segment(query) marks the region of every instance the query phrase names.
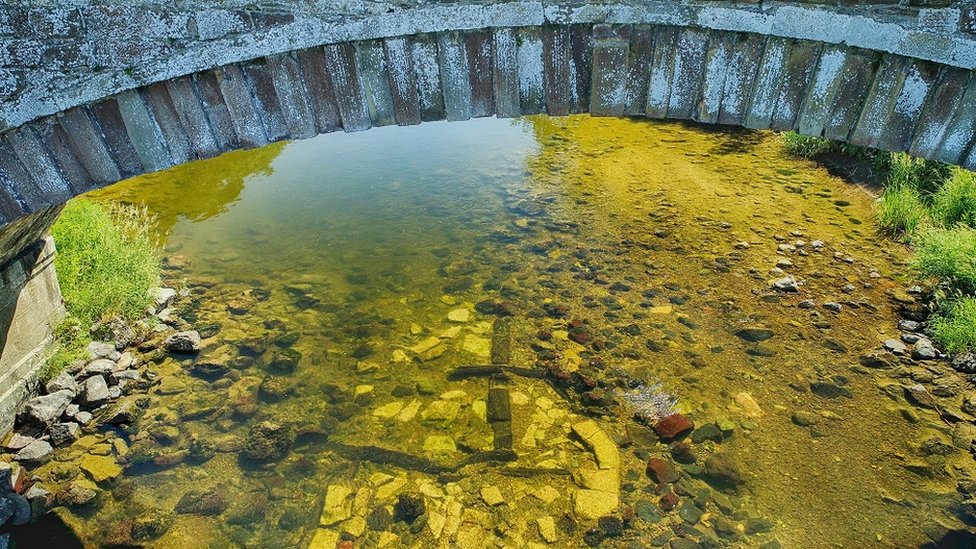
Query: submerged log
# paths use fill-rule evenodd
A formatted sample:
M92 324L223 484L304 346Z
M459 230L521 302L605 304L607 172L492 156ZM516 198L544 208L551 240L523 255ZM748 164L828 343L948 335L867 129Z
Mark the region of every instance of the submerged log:
M439 463L424 457L373 445L354 445L331 441L326 444L326 448L348 459L355 461L367 461L379 464L390 465L429 474L436 474L455 473L468 466L485 463L504 463L516 461L518 457L513 450L494 450L474 453L454 464Z
M457 381L465 379L481 377L500 377L505 378L509 374L527 378L538 379L542 379L546 378L546 372L536 369L519 367L506 364L492 364L488 365L464 365L457 368L448 374L448 379L452 381Z
M511 343L512 335L510 318L499 318L494 321L492 329L491 355L491 364L507 364L511 363Z

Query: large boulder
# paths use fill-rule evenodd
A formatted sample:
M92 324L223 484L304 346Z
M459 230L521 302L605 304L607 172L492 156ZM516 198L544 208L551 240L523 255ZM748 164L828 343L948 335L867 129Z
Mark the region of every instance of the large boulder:
M66 390L57 391L48 395L32 398L26 404L21 416L21 420L26 423L46 426L60 418L76 394L70 390Z
M70 391L74 394L78 394L79 386L73 375L67 372L61 372L61 373L49 381L45 385L45 389L48 394L52 394L64 390Z
M91 408L95 408L106 402L111 396L108 386L105 380L101 375L89 377L84 383L80 398L81 404Z

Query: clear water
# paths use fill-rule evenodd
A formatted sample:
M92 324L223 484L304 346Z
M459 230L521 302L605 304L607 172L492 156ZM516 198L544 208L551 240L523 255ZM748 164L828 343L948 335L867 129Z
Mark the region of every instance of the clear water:
M353 539L357 547L581 546L609 501L632 523L622 536L603 539L607 547L682 546L671 538L714 539L722 546L757 547L776 539L785 548L854 547L916 547L959 522L951 515L957 477L973 460L963 451L925 457L919 447L932 437L951 443L952 430L935 411L906 403L894 371L862 368L858 358L898 332L893 294L904 291L907 250L874 234L870 195L808 162L786 158L773 134L717 131L645 121L538 117L513 122L490 119L335 135L230 154L124 182L94 195L96 199L143 203L160 219L169 265L168 280L190 294L179 313L189 327L219 330L202 354L232 364L228 374L213 382L193 375L193 361L167 358L150 368L161 377L144 418L131 432L108 433L71 448L61 459L78 459L103 437L124 439L129 467L92 510L58 512L89 546L104 544L129 520L160 516L168 527L160 537L136 541L155 547L327 547ZM677 464L679 508L666 514L658 505L663 493L644 473L649 456L673 461L671 450L633 420L634 407L594 405L641 383L643 392L726 435L690 445L696 464ZM455 367L490 363L510 341L512 365L541 371L578 372L601 383L601 390L585 395L534 377L448 379ZM284 458L260 465L239 457L250 429L265 420L293 427L299 436ZM515 462L483 461L496 443L486 413L489 385L509 390ZM702 479L702 464L715 453L738 464L743 484L733 492ZM412 524L383 519L403 492L422 493L427 513ZM194 489L220 494L213 514L179 512L181 498ZM797 294L779 294L768 287L780 260L802 284ZM298 368L290 374L267 366L282 347L301 352ZM214 443L215 456L201 463L185 458L195 439ZM773 338L754 344L734 335L738 329L756 326L772 330ZM605 436L597 449L580 438L590 418ZM820 380L850 395L827 398L810 390ZM510 337L484 304L505 308ZM829 300L843 305L839 314L821 308ZM797 306L805 298L817 302L810 311ZM796 413L816 422L797 426ZM777 249L803 240L797 251Z

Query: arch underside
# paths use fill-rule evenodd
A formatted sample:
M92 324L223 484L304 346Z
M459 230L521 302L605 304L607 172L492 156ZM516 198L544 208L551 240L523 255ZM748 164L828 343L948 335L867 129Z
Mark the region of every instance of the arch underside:
M301 139L338 130L359 131L378 126L493 116L506 117L543 113L556 116L587 112L597 116L636 116L799 132L976 168L976 87L971 70L843 45L747 33L674 26L583 24L441 32L325 45L235 63L130 90L27 123L0 136L0 229L20 218L59 205L74 196L132 176L240 148L250 148L285 139Z

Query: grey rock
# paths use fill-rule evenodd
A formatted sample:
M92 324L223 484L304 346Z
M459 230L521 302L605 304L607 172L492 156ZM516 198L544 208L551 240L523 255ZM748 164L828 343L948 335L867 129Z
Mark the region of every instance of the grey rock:
M922 337L918 334L907 332L906 333L902 333L900 337L901 341L907 344L913 344L919 341Z
M960 372L970 374L976 373L976 352L969 351L957 354L953 358L951 364L954 369Z
M105 379L101 376L93 376L84 381L83 389L80 398L80 403L88 407L96 407L106 402L111 396Z
M88 345L87 349L91 360L96 360L101 358L105 358L114 361L118 360L121 355L116 349L113 344L104 342L94 341Z
M63 416L67 418L72 418L80 412L80 406L77 404L70 404L66 409Z
M112 360L101 358L89 362L76 376L76 380L83 381L88 378L96 375L103 376L107 376L113 372L116 368L116 362Z
M25 524L31 520L31 507L26 498L21 495L14 492L10 492L0 495L0 519L9 512L5 521L0 521L0 524L6 522L11 525L16 526Z
M121 396L121 386L117 385L109 387L109 398L114 400Z
M48 459L53 449L49 442L42 440L36 440L19 451L14 458L17 462L41 462Z
M25 447L35 440L35 437L26 436L19 433L14 433L10 440L5 444L5 448L12 451L17 451Z
M74 418L79 424L83 425L87 425L92 420L93 416L90 412L85 411L81 411L76 414Z
M814 300L807 299L802 301L798 303L798 306L803 309L811 309L815 308L816 304Z
M901 341L897 339L888 339L882 343L884 349L893 354L900 356L906 354L908 349L905 344Z
M915 384L904 388L905 396L908 401L914 405L924 408L931 409L936 409L937 407L932 395L927 391L923 385L919 384Z
M128 381L139 380L141 376L139 370L122 370L124 371L113 372L109 377L109 385L124 385L124 383Z
M196 353L200 351L201 345L201 339L198 331L186 331L182 332L178 332L168 337L164 342L164 348L168 351L175 353Z
M78 438L80 431L79 423L71 422L53 424L50 429L50 438L52 443L57 446L72 442Z
M842 304L835 302L825 302L822 306L826 309L835 312L840 312L842 309Z
M63 372L51 380L45 385L45 389L48 394L54 393L63 390L68 390L76 395L79 389L78 384L74 377L67 372Z
M898 329L909 332L920 332L923 327L922 323L917 321L905 319L901 319L898 323Z
M116 318L109 321L99 323L92 327L91 332L93 338L111 344L117 351L121 351L131 344L135 340L136 334L128 322L121 318Z
M63 413L75 395L72 391L66 390L61 390L50 394L34 398L28 401L22 414L22 419L27 422L47 425L59 418Z
M24 496L30 505L31 509L32 519L36 519L48 511L51 498L51 493L38 485L34 484L25 492Z
M135 364L135 357L129 352L123 352L116 364L116 369L117 371L129 369Z
M169 288L157 288L152 291L152 295L156 308L154 312L157 312L167 307L175 301L177 294L176 290Z
M916 343L912 353L912 357L918 360L931 360L936 359L939 355L932 342L925 338L921 338Z
M793 275L789 275L787 276L773 281L772 286L776 291L789 292L794 293L799 291L799 286Z

